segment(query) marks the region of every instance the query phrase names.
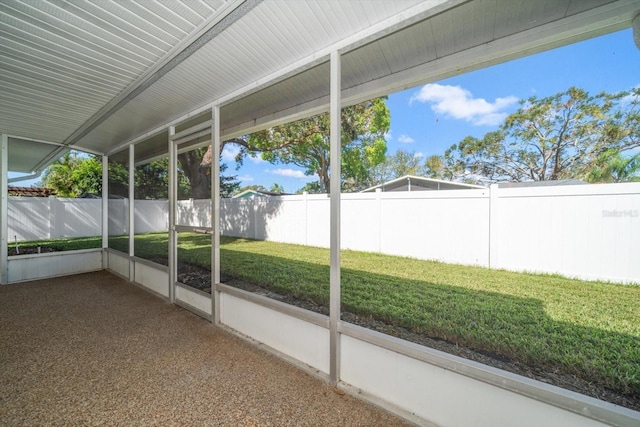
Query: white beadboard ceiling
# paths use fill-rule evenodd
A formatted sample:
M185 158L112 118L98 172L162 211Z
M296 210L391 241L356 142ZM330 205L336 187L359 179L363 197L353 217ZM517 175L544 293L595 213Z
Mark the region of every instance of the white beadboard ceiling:
M105 154L134 140L148 139L136 152L159 155L166 146L165 127L193 115L209 120L211 103L221 104L221 126L224 137L237 136L284 121L327 110L329 89L328 53L338 49L343 55L342 71L344 104L353 103L397 90L628 27L640 10L639 0L350 0L140 0L118 1L96 0L1 0L0 5L0 133L10 135L10 169L28 172L44 167L52 149L32 150L33 139Z

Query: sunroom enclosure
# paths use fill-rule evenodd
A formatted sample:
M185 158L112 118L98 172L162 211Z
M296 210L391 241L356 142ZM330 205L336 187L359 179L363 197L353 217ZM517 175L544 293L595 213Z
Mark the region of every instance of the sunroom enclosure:
M494 16L505 7L498 1L490 7L478 1L451 1L447 2L396 3L378 15L353 24L356 29L315 45L309 52L287 59L269 72L259 72L260 62L242 64L253 73L216 91L181 87L183 79L203 80L203 87L213 86L220 75L212 77L201 72L203 65L214 69L218 61L194 53L223 42L216 38L235 25L255 26L262 13L278 14L278 2L238 2L231 19L220 18L224 25L189 47L192 55L151 82L144 82L109 105L98 120L83 122L55 143L63 148L78 147L103 156L102 243L101 249L20 258L8 257L7 171L11 170L10 139L18 151L21 143L38 143L46 138L23 129L2 126L0 159L0 239L1 283L6 283L106 269L234 333L252 339L302 369L418 423L432 425L581 425L636 425L640 419L639 413L360 327L341 319L341 253L340 108L404 88L627 27L640 11L637 1L579 3L562 1L563 10L528 10L529 1L517 2L522 20L514 23L506 18L483 21L479 15ZM331 149L330 236L329 316L322 315L220 283L220 142L328 110L331 118ZM134 170L149 160L168 157L168 267L136 255L136 202ZM179 216L177 155L182 151L211 146L211 218L201 222ZM180 282L178 275L180 233L199 233L211 236L211 293L200 292ZM129 172L127 194L116 194L109 184L109 162L118 162ZM123 214L122 229L127 233L109 232L116 212ZM171 92L163 105L156 104L166 92ZM231 67L223 77L237 77ZM440 40L431 46L425 42L432 39ZM112 235L124 237L115 244ZM154 117L156 109L164 112Z

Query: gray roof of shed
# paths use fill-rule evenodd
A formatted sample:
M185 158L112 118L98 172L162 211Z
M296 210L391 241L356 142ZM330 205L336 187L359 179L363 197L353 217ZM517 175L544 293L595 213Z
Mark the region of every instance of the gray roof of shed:
M411 175L406 175L369 188L361 191L362 193L373 192L380 188L383 192L392 191L427 191L467 189L481 189L486 187L476 185L442 180L430 178Z

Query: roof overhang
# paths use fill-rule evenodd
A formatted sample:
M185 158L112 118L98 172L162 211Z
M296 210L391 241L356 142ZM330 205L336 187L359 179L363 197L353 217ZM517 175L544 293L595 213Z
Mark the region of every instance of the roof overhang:
M65 4L11 0L0 5L0 88L0 133L13 135L10 152L21 151L20 156L12 157L10 169L36 167L51 156L51 151L31 149L34 141L45 141L100 154L109 154L137 142L136 157L150 159L167 153L167 127L176 125L181 129L210 121L212 105L219 106L223 140L329 110L329 55L336 50L342 54L342 98L344 106L407 88L629 27L640 8L636 0L545 1L513 0L508 2L471 0L323 1L242 1L206 0L201 3L147 1L144 8L135 3L97 3Z

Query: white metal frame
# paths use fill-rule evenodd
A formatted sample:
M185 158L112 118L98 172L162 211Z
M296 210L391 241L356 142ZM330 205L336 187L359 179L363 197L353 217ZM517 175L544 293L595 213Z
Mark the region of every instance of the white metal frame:
M177 241L175 228L176 222L177 181L177 157L176 148L173 142L175 134L175 127L171 126L169 129L168 141L169 161L169 169L168 173L169 179L169 226L168 253L169 275L169 299L171 303L175 303L175 285L177 278L176 270L177 252Z
M212 216L211 220L212 230L212 245L211 276L212 281L211 286L212 311L213 315L212 318L215 325L220 325L220 293L218 286L220 283L220 149L221 145L220 130L220 108L217 104L212 107L212 114L213 126L211 130L212 134L212 169L211 176L212 182L211 186L212 190Z
M102 238L103 260L103 267L108 269L108 255L107 251L108 247L108 229L109 219L108 202L109 196L108 173L108 156L102 156Z
M130 145L128 153L129 155L129 178L128 176L129 192L128 226L129 236L129 245L128 249L129 257L129 281L134 281L135 277L135 263L133 259L135 252L135 243L134 239L135 235L135 145Z
M335 51L331 53L330 91L331 95L330 110L330 159L331 163L330 192L330 374L331 382L335 387L340 379L339 360L340 356L338 324L340 317L341 298L340 241L341 164L341 59L339 51Z
M0 284L8 284L8 137L5 133L0 136Z
M177 258L178 232L182 231L191 232L204 232L212 234L212 259L211 268L212 284L211 288L212 308L215 317L215 281L219 282L219 247L216 255L216 241L219 245L219 238L214 231L216 222L211 218L212 226L208 227L177 224L177 190L178 186L177 161L178 152L181 152L180 146L201 137L208 135L212 137L209 146L215 145L213 141L215 126L212 120L208 121L176 133L174 125L169 128L169 260L169 298L172 303L180 303L176 298L176 286L182 285L177 279L178 257ZM217 205L219 214L219 167L219 155L212 155L212 171L211 175L212 185L212 215L215 215L215 209ZM192 150L207 144L200 144L187 147L185 150ZM212 153L219 152L219 148L212 147ZM213 114L216 110L210 106ZM195 313L201 315L199 310ZM219 234L219 223L217 228Z

